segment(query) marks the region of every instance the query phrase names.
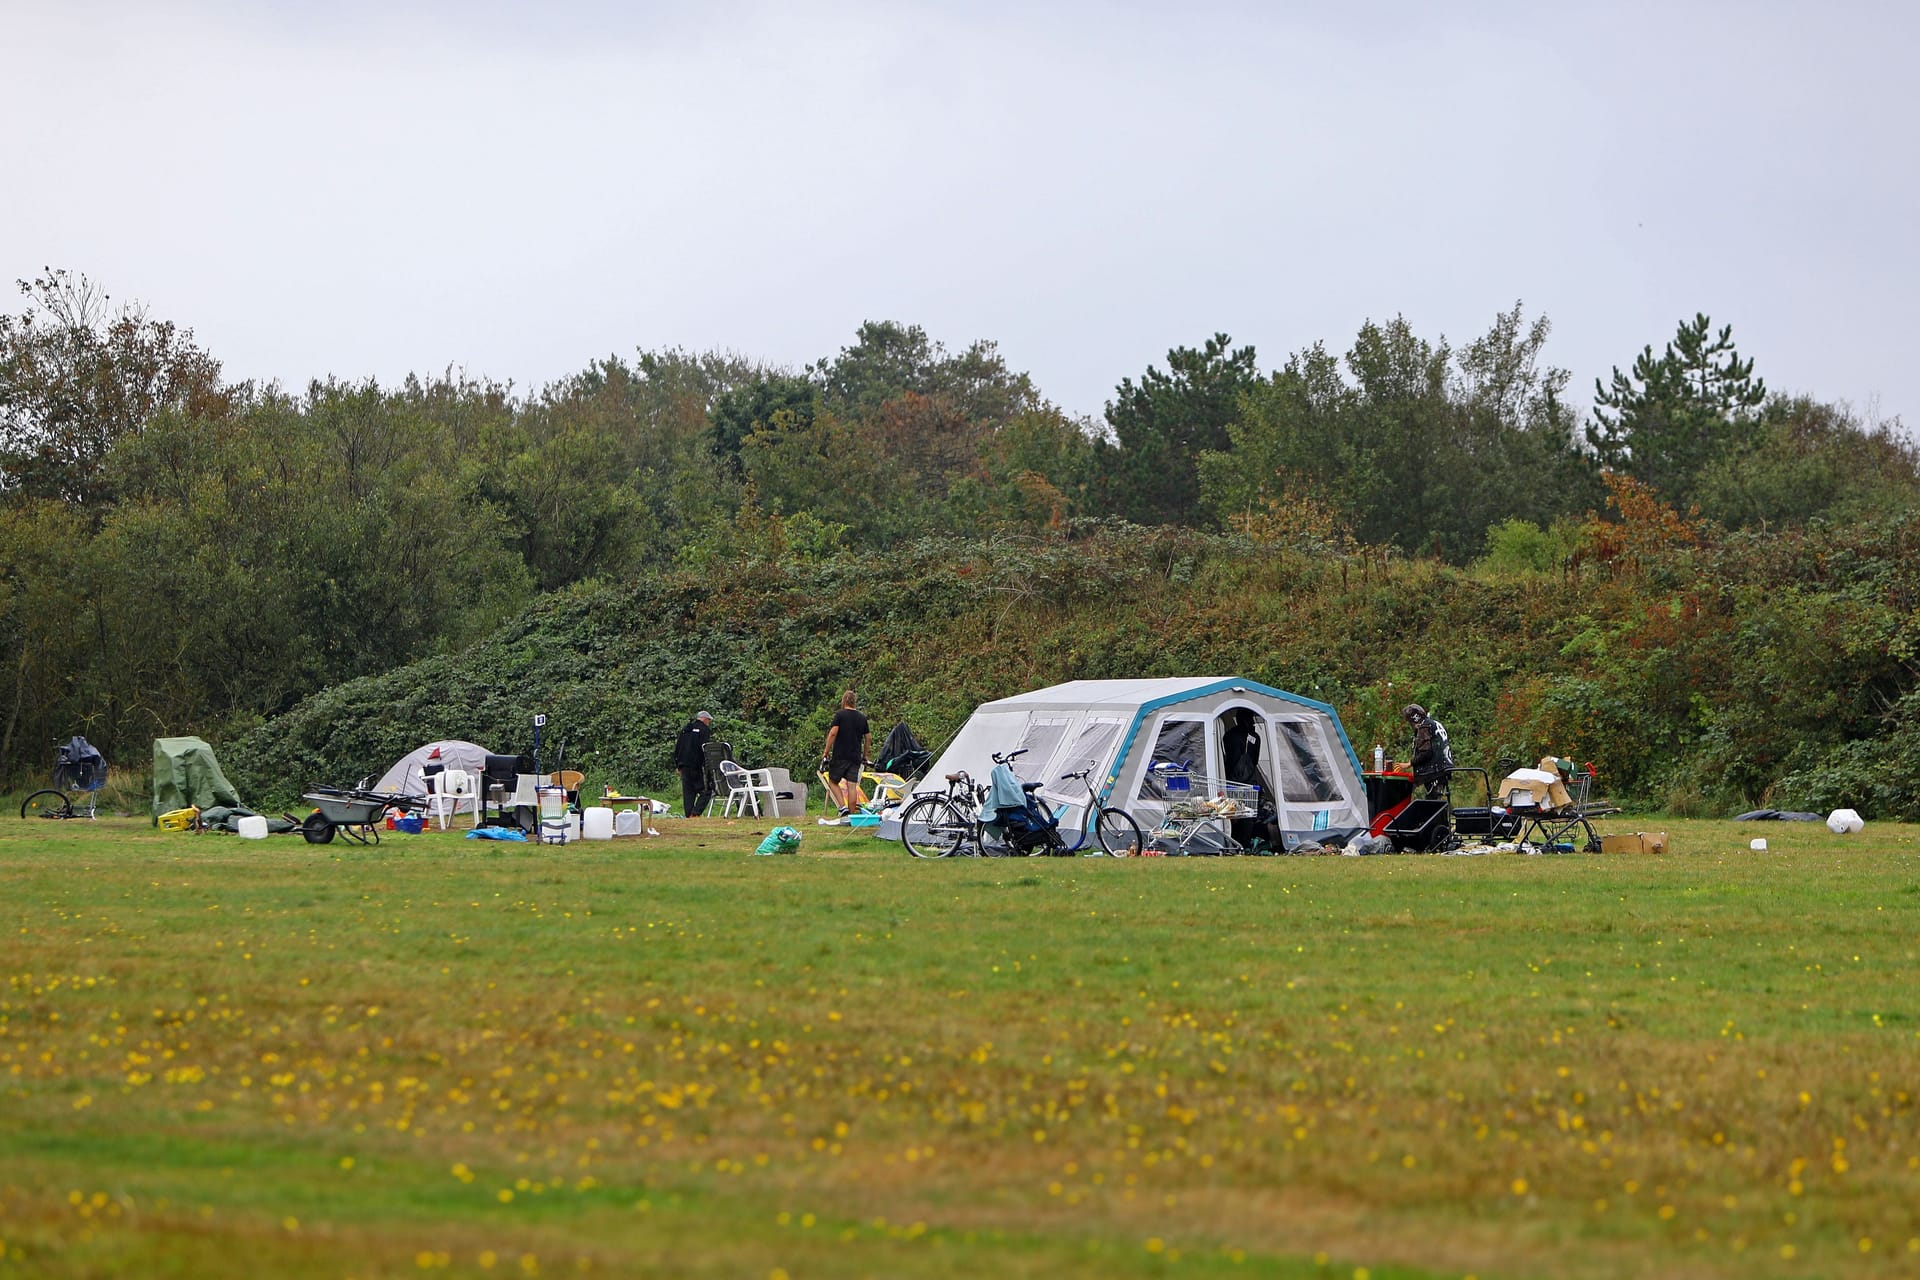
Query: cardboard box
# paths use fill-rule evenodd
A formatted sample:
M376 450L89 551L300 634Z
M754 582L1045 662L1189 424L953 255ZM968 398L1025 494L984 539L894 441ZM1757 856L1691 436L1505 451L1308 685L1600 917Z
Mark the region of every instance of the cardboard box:
M1663 854L1668 852L1668 838L1665 832L1605 835L1601 837L1601 853L1632 853Z
M1534 769L1522 769L1510 774L1500 782L1497 792L1501 802L1510 808L1536 808L1554 810L1570 807L1571 801L1569 793L1557 773Z

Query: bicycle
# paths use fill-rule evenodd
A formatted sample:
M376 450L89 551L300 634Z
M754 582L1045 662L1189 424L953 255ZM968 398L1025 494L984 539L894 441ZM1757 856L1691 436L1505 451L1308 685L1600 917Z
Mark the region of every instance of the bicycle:
M974 780L966 771L946 775L947 791L921 793L901 814L902 843L914 858L939 858L967 850L968 856L1009 857L1022 854L998 823L983 821L977 815L991 788ZM1044 847L1034 853L1052 852L1061 845L1056 831L1049 829L1043 833ZM995 765L1008 765L1025 752L1025 748L1004 754L992 753Z
M1088 847L1090 841L1099 845L1099 852L1087 855L1121 857L1138 855L1146 846L1145 836L1137 821L1124 809L1108 806L1101 802L1091 781L1092 769L1062 775L1062 781L1081 781L1087 786L1089 797L1084 820L1078 832L1078 842L1062 851L1075 854Z
M1089 787L1087 816L1070 847L1050 820L1039 829L1032 849L1021 850L996 823L983 822L976 815L990 788L977 783L965 772L947 775L948 790L920 794L901 815L902 843L913 857L941 858L970 847L977 857L1072 855L1097 843L1106 856L1124 857L1139 853L1146 845L1140 826L1125 811L1100 804L1087 771L1063 775L1063 780L1080 780ZM1039 784L1024 784L1044 820L1053 816L1044 799L1032 793ZM992 756L996 765L1010 765L1025 749Z
M39 817L51 819L96 818L96 798L106 779L105 761L83 738L78 737L59 747L52 777L56 787L34 791L21 803L21 818ZM76 798L85 798L85 812L76 811ZM77 797L67 794L67 787L77 793Z
M903 845L911 856L918 858L941 858L965 850L969 856L996 856L987 852L984 832L976 816L978 804L985 798L987 787L976 783L965 770L946 775L947 791L919 793L901 814L901 833Z

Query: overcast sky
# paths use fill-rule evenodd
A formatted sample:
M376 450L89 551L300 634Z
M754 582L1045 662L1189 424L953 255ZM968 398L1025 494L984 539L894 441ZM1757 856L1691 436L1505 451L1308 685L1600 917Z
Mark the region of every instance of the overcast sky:
M1257 346L1266 369L1318 339L1343 352L1363 320L1403 314L1423 336L1469 340L1517 299L1554 322L1549 358L1572 371L1578 393L1700 310L1727 324L1768 383L1920 424L1920 360L1914 332L1920 199L1911 80L1920 6L1889 3L1052 3L166 3L101 4L0 0L0 70L10 122L0 218L0 273L8 280L63 266L192 329L234 378L397 377L455 367L534 388L606 354L677 345L797 365L839 350L866 318L918 323L953 349L986 337L1070 412L1098 414L1116 382L1219 330Z

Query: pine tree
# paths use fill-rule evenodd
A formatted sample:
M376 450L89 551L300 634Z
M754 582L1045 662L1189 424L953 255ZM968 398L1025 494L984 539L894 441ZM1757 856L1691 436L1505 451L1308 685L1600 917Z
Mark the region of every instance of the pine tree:
M1764 382L1753 377L1753 360L1739 357L1728 325L1713 333L1708 316L1699 313L1692 322L1682 322L1660 357L1646 346L1627 374L1614 367L1610 387L1596 380L1595 423L1587 435L1598 457L1607 466L1656 487L1672 501L1689 498L1697 475L1710 461L1754 441L1760 425L1755 411L1767 396Z

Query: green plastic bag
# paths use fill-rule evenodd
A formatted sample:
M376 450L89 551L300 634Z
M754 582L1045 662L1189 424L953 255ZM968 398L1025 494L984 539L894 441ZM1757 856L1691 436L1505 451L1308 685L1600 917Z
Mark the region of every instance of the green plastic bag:
M801 840L801 832L791 826L780 826L769 832L754 852L758 855L794 854L798 852Z

